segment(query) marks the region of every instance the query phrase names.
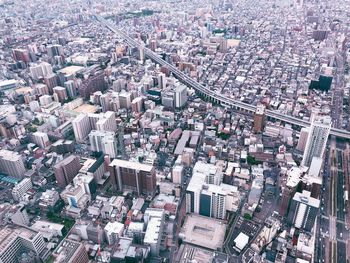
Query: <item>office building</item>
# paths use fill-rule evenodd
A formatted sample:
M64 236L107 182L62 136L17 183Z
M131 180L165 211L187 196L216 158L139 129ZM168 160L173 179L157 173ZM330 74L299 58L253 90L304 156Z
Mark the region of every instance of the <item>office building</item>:
M98 152L104 152L102 153L107 154L112 158L116 158L117 154L117 139L114 132L106 131L104 131L92 130L89 135L89 139L91 147L91 151Z
M115 159L110 163L109 168L112 185L115 189L122 191L127 190L131 190L135 192L140 195L142 194L149 195L153 195L156 189L156 178L155 169L153 166L132 161L128 161L117 159Z
M74 178L78 173L81 167L79 159L79 157L74 155L70 155L58 163L54 166L54 171L57 182L60 187L65 187L70 183L72 182Z
M131 104L132 111L136 113L141 113L143 110L143 99L142 97L138 97L134 99L133 100Z
M331 127L331 118L328 116L317 116L313 118L309 132L301 165L304 166L309 167L312 161L313 157L323 157Z
M88 255L87 252L83 243L71 240L70 240L66 238L60 244L53 253L54 263L88 263L89 261Z
M0 173L3 173L9 176L12 176L19 179L22 179L26 171L21 155L16 152L11 151L2 149L4 150L0 150Z
M18 263L18 256L26 252L31 251L40 259L42 258L42 254L46 247L46 244L42 235L42 234L36 231L23 227L14 228L10 227L3 227L0 231L0 262L9 263Z
M265 114L265 106L261 104L258 106L254 115L254 124L253 131L256 133L260 133L262 132L264 128Z
M79 114L72 122L72 123L75 139L79 142L83 142L86 137L87 137L91 130L90 120L87 114Z
M296 192L291 202L291 203L288 215L288 222L293 225L297 228L309 231L313 228L320 204L320 200L315 198L311 197L311 192L304 190L302 193Z
M58 78L56 74L54 73L52 74L48 74L45 78L44 76L44 81L47 86L49 90L49 93L52 94L53 92L53 88L59 85L58 80Z

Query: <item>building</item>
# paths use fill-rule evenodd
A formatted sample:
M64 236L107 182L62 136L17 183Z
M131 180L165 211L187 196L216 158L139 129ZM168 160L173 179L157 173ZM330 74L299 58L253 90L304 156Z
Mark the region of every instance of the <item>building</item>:
M260 133L262 132L264 128L265 114L265 106L261 104L258 106L254 115L254 124L253 131L256 133Z
M150 247L152 257L153 256L158 256L159 254L160 244L161 242L165 217L165 212L163 209L149 208L145 211L144 219L145 217L146 230L143 242L144 242L145 245L149 245Z
M46 77L48 75L53 74L52 67L49 63L45 62L41 62L40 64L36 64L32 66L29 68L30 72L31 75L33 79L38 80L38 79Z
M91 151L98 152L104 152L102 153L107 154L112 158L116 158L117 156L117 139L114 132L107 131L93 130L92 130L89 135L89 139L91 147Z
M38 132L33 133L32 136L32 141L41 148L44 149L50 144L49 138L47 134L47 133L36 131Z
M306 145L308 137L309 132L309 128L305 127L303 127L300 132L300 134L298 142L296 149L300 151L304 152Z
M108 222L104 229L105 233L106 239L109 245L113 245L113 244L117 243L118 239L123 235L124 229L124 224L117 222Z
M194 168L194 172L186 190L186 213L193 213L214 218L225 219L227 211L237 211L240 202L240 198L236 187L221 183L223 177L219 176L220 179L214 179L217 167L213 165L197 162ZM206 167L206 171L202 169Z
M24 198L25 194L28 190L32 188L32 182L30 178L24 178L22 181L15 185L13 189L12 190L12 195L14 200L17 201L22 201Z
M311 192L304 190L302 193L296 192L291 202L288 217L288 223L293 224L296 228L303 229L309 232L313 228L320 204L320 200L315 198L311 197Z
M84 114L79 114L72 122L72 123L75 139L79 142L83 142L86 137L87 137L91 130L90 120L89 119L88 115Z
M179 165L177 165L173 167L172 172L172 182L176 184L182 184L183 182L184 173L184 169L183 166Z
M187 94L187 87L183 85L180 85L175 88L175 108L182 108L187 102L188 97Z
M156 189L156 178L155 169L152 165L137 163L139 162L121 160L119 159L115 159L109 164L109 169L111 178L111 182L114 188L122 191L127 190L131 190L135 192L140 195L142 194L149 195L153 195Z
M62 241L53 254L54 259L53 263L88 263L89 261L88 255L83 243L71 240L70 240L66 238Z
M63 47L60 45L49 45L51 46L47 46L47 53L50 58L52 58L56 56L63 56L64 54Z
M78 173L81 167L79 159L79 157L74 155L71 155L61 161L54 166L54 171L57 182L60 187L64 187L66 186L73 181L74 178Z
M304 153L301 165L303 166L310 167L313 157L323 157L331 127L331 118L328 116L317 116L312 120L308 138L306 144Z
M30 58L29 51L24 49L13 49L12 51L13 59L16 61L21 61L26 63L30 62Z
M130 109L132 105L131 93L129 92L123 91L119 93L119 102L120 108L126 109Z
M18 262L18 256L26 252L30 251L34 253L39 259L42 259L42 254L46 247L46 244L43 237L39 232L23 227L11 228L13 227L5 227L0 230L0 262L9 263L14 263Z
M21 155L16 152L11 151L2 149L1 151L0 149L0 172L5 174L11 176L15 177L19 179L22 179L26 171Z
M57 86L53 88L54 96L55 98L56 96L56 101L63 103L64 102L68 99L67 91L65 87Z

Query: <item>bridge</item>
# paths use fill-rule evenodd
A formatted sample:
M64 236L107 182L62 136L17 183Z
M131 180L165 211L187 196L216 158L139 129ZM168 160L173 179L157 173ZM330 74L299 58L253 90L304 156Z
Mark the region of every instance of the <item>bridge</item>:
M121 37L132 47L136 47L144 50L144 55L162 66L166 66L173 75L186 85L193 88L198 94L212 102L219 104L225 107L254 113L256 110L256 106L236 100L211 90L196 81L178 69L178 68L162 59L160 56L145 46L118 29L113 24L97 14L94 14L95 18L101 23L107 27L107 28ZM265 113L268 118L284 122L293 125L301 127L309 127L311 122L304 120L275 111L267 109ZM337 138L350 139L350 131L345 130L332 127L330 133L330 135L336 136Z

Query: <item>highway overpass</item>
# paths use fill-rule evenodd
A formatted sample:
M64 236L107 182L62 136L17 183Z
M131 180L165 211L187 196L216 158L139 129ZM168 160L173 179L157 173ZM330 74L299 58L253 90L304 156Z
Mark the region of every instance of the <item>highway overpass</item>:
M95 18L112 31L121 37L132 47L136 47L144 50L144 55L160 65L165 66L182 82L188 86L193 88L198 94L206 98L210 101L223 105L223 106L254 113L256 110L256 106L245 103L241 101L230 98L222 94L219 94L202 85L196 81L179 70L178 68L162 59L159 55L154 52L132 38L127 35L127 34L116 28L116 26L102 17L94 13ZM266 110L266 116L272 119L284 122L293 125L301 127L306 127L310 126L310 122L291 116L278 112L271 110ZM335 128L331 128L330 134L343 139L350 139L350 131Z

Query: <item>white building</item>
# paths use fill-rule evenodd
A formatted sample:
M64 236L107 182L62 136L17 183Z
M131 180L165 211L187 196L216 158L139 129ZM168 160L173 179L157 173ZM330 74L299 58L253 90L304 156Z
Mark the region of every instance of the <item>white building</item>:
M124 224L117 222L108 222L104 229L107 241L109 245L115 244L118 240L123 234L124 228Z
M89 135L89 139L91 147L91 151L100 152L104 152L102 153L107 154L112 158L116 158L117 156L117 139L114 132L106 131L104 131L92 130L90 134Z
M14 200L17 201L24 201L26 191L27 192L31 187L32 189L32 182L30 178L24 178L22 181L15 185L13 189L12 190L12 195Z
M79 114L72 122L72 124L75 137L78 142L82 142L88 135L90 133L91 129L89 118L88 116L84 114Z
M183 85L179 85L179 86L175 88L175 106L176 108L180 108L184 106L187 102L188 97L187 94L187 87Z
M40 148L45 149L50 143L49 138L47 134L47 133L36 131L38 132L33 133L32 136L33 143L34 143L40 147Z
M316 116L312 121L304 153L302 162L302 166L310 167L313 157L323 157L331 127L331 118L328 116Z
M163 230L164 220L165 214L163 209L148 208L145 212L144 219L145 223L147 226L145 235L144 240L144 244L149 245L151 250L151 256L155 256L159 255L159 252L162 234Z

